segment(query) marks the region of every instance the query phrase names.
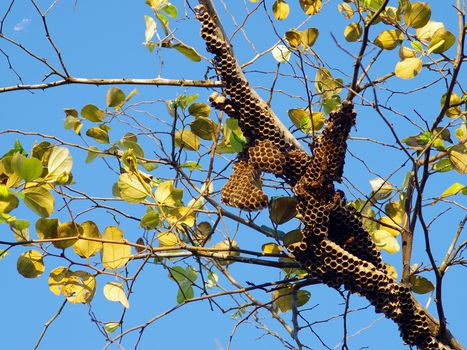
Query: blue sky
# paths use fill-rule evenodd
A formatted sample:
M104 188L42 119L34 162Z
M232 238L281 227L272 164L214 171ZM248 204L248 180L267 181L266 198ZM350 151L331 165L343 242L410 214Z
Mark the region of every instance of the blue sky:
M172 50L162 49L163 66L161 71L159 57L144 47L144 15L152 15L144 1L102 1L60 1L47 18L54 41L59 48L72 75L78 77L119 78L123 77L152 78L203 79L206 72L207 62L194 63ZM24 279L16 273L16 259L23 250L17 249L0 262L2 310L1 344L3 349L32 349L46 321L56 312L63 300L47 290L47 273L61 262L51 258L46 261L46 273L35 280ZM44 91L19 91L0 95L2 129L18 129L58 136L72 143L82 143L79 137L63 128L64 108L80 108L90 102L104 108L107 87L81 86L64 86ZM232 312L211 311L206 301L188 305L163 318L146 330L139 349L166 348L225 349L233 328L238 320L232 318ZM379 174L385 177L403 163L401 152L360 141L351 141L346 167L346 179L342 187L351 199L356 187L367 195L371 191L368 180ZM130 300L126 327L135 326L175 305L177 288L160 266L152 265L145 268ZM62 313L47 332L39 349L98 349L104 347L104 339L90 320L87 306L67 304ZM339 68L332 73L348 82L353 59L340 50L331 37L331 32L347 50L356 53L360 45L345 43L342 34L347 22L337 11L337 1L331 1L321 13L311 18L307 25L320 28L320 36L314 48L331 68ZM16 1L4 25L4 33L58 66L57 60L43 33L41 21L29 1ZM395 325L374 312L371 308L351 314L349 334L372 326L350 340L350 348L398 349L403 347ZM444 302L450 328L462 343L467 343L464 321L466 279L460 267L449 270L444 285ZM86 154L73 150L74 174L78 188L98 196L109 196L117 176L106 168L102 161L84 165ZM416 111L431 121L436 116L444 86L440 84L410 95L398 94L391 97L391 104L418 123ZM342 298L337 292L323 286L308 287L312 297L303 314L311 323L343 312ZM371 108L357 106L358 115L357 126L351 136L368 137L394 144L388 129ZM240 327L233 338L231 349L281 349L280 343L270 336L260 337L264 334L248 322ZM437 257L441 259L463 214L459 208L455 207L433 224L433 243ZM245 31L259 53L272 46L277 40L262 9L245 23ZM46 72L41 65L0 40L0 48L6 52L25 83L39 83ZM173 1L179 10L176 36L195 48L205 57L210 57L198 36L199 26L189 9L185 18L182 1ZM205 102L210 91L191 88L141 86L133 101L165 101L183 93L200 93L199 102ZM277 64L269 53L246 70L252 85L270 87ZM234 264L229 271L240 280L260 283L280 278L279 272L271 268ZM120 305L106 301L101 289L107 279L101 278L93 303L93 310L101 321L117 321L122 310ZM448 29L457 32L453 1L429 1L433 11L433 19L444 22ZM340 341L342 333L342 318L336 319L313 327L329 346L334 347ZM288 126L287 110L304 106L302 101L277 92L271 106ZM276 87L292 95L305 97L303 86L290 77L291 66L283 66ZM428 196L438 196L453 182L463 182L459 174L452 173L433 176L427 190ZM381 91L381 95L388 98L390 89L407 91L433 80L434 74L428 73L419 80L401 81L393 78L384 85L389 91ZM248 229L242 227L236 236L242 248L258 250L267 239ZM288 20L275 24L280 34L304 20L297 1L290 1L292 15ZM398 60L397 52L384 52L380 64L370 73L375 77L391 71ZM232 43L241 63L250 60L255 54L239 32ZM17 137L27 149L40 137L26 137L9 134L0 136L0 153L7 151ZM410 123L391 113L390 118L402 138L420 132ZM18 84L18 79L8 67L6 60L0 55L1 86ZM169 118L163 102L140 107L165 121ZM114 223L111 216L103 211L93 211L89 217L102 227ZM301 336L304 343L319 350L323 346L311 332L304 330ZM134 241L138 236L138 225L122 219L121 227ZM237 5L227 5L240 22L245 14L244 3L238 0ZM423 242L418 236L413 261L425 260ZM278 323L262 312L265 323L273 330L284 334ZM383 252L385 259L400 271L400 253L390 256ZM425 209L431 219L446 209L447 204ZM395 173L390 182L400 186L408 167ZM138 334L134 333L125 338L124 347L132 350ZM157 130L167 127L155 119L146 118L144 122ZM227 32L231 33L234 27L228 14L221 10ZM114 124L113 135L116 140L126 132L125 126ZM351 308L365 307L367 303L357 296L352 296ZM1 226L0 239L13 240L12 235L7 226ZM21 207L16 215L35 221L37 217ZM265 302L271 299L265 292L257 291L254 296ZM143 215L144 209L133 206L128 209L135 215ZM224 296L218 301L226 307L231 302ZM260 222L267 224L267 213L261 213ZM0 4L0 13L4 14L8 1ZM359 158L364 160L375 174L370 174ZM381 30L381 24L373 30L372 39ZM307 75L314 77L314 68L308 67ZM120 86L127 94L134 86ZM49 7L49 2L39 1L41 8ZM427 302L428 295L420 296L421 303ZM260 94L267 99L267 91L259 89ZM75 210L82 210L87 206L79 204ZM435 312L433 301L429 310ZM66 213L60 212L59 217L66 217ZM164 172L155 176L169 176ZM290 321L290 313L283 316ZM248 3L250 9L257 5Z

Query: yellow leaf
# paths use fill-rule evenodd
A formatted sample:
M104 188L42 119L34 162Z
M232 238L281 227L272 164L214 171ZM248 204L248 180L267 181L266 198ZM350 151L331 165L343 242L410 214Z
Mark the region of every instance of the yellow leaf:
M457 171L461 174L466 174L467 172L467 149L465 145L463 144L459 144L452 147L448 150L448 156L451 163L455 169Z
M77 241L77 237L83 234L83 228L78 224L74 222L66 222L58 226L56 234L57 236L52 238L60 238L65 240L51 242L55 247L61 249L65 249L73 245ZM71 239L64 239L69 238Z
M145 42L149 42L153 37L156 31L156 23L154 19L152 17L145 15L144 18L146 24L145 37Z
M224 260L231 256L240 256L240 252L236 251L231 251L231 249L239 249L239 247L236 241L233 241L225 240L215 244L213 248L221 250L225 250L225 252L220 252L215 254L223 259L217 261L221 264L224 265L228 265L234 262L233 261L225 260Z
M160 232L157 237L159 241L160 246L163 247L169 247L178 245L180 241L179 240L176 234L172 232Z
M447 109L449 110L446 111L446 115L451 118L454 118L460 115L462 111L461 108L461 104L462 100L461 97L454 92L452 92L450 97L449 106L454 106ZM443 94L442 98L441 99L441 106L443 106L445 102L446 98L446 94Z
M151 195L151 193L149 185L143 182L141 177L139 177L135 174L131 173L124 173L119 175L119 179L117 184L120 194L121 198L130 203L138 203L142 201L149 195Z
M397 252L401 249L398 243L396 238L390 233L385 230L377 230L373 232L372 231L372 236L373 240L378 248L386 251L392 254Z
M338 4L338 11L346 18L350 19L354 15L354 11L352 7L347 3L343 2L343 3Z
M96 284L94 276L87 272L83 271L78 271L74 272L70 271L69 270L66 282L62 288L62 291L68 301L74 304L83 303L89 303L92 299L95 293L96 288Z
M419 40L428 41L430 41L433 35L438 29L443 28L444 28L444 24L441 22L431 21L430 19L426 25L416 30L416 35Z
M363 30L360 24L355 22L350 24L346 27L344 31L344 35L345 39L349 42L354 42L358 40L361 37Z
M400 30L383 30L377 37L374 42L376 46L386 50L392 50L397 47L397 46L404 38Z
M104 268L111 269L116 269L125 265L128 261L131 256L131 247L124 242L126 242L123 238L123 232L118 228L114 226L109 226L104 230L103 240L112 241L116 243L103 243L102 252L102 263Z
M417 53L417 51L413 49L401 45L399 51L399 56L402 60L416 57Z
M400 228L401 223L400 223L393 219L389 217L385 216L380 219L381 225L380 223L380 228L390 233L395 237L399 235L401 232L402 228Z
M276 290L272 293L273 303L274 307L278 309L279 311L283 313L291 310L293 306L293 287L287 285L287 287ZM310 292L303 290L298 290L296 298L296 307L300 307L307 303L310 297Z
M408 58L401 61L400 61L396 64L395 71L396 76L402 79L411 79L418 75L421 70L423 65L422 60L423 59L415 57L413 58Z
M285 37L291 47L296 48L301 44L301 37L300 33L295 30L290 30L285 33Z
M387 275L388 273L389 277L393 279L393 280L397 280L398 276L397 269L396 271L395 267L387 263L384 263L384 264L386 267Z
M270 254L278 254L282 251L282 247L275 243L266 243L262 245L262 250L263 254L267 255Z
M301 33L301 40L303 45L308 47L312 47L316 41L319 35L319 30L316 28L308 28Z
M88 258L98 253L102 248L102 242L95 241L83 239L79 239L73 246L75 253L84 258ZM100 239L101 235L96 224L91 221L86 221L81 224L83 231L82 237L89 238L93 238Z
M20 255L17 261L17 269L20 274L24 277L29 278L35 278L39 276L43 273L45 269L43 261L43 256L39 251L33 250L29 250Z
M65 284L68 277L68 268L64 267L58 267L51 271L48 280L49 289L57 296L61 294L63 285Z
M322 0L299 0L301 8L306 14L311 16L316 14L321 10L322 6Z
M104 296L110 301L119 302L126 308L129 308L129 302L123 288L123 285L115 282L110 282L105 285L103 289Z
M194 134L191 130L185 129L184 129L176 131L174 139L175 143L178 147L182 147L188 150L197 151L199 150L200 145L200 141L198 136Z
M273 13L276 19L279 20L283 20L287 18L289 14L290 8L288 4L288 3L283 0L276 0L273 5Z

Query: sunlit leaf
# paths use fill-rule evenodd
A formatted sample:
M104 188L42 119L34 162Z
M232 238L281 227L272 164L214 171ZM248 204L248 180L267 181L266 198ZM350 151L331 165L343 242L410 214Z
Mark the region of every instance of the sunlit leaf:
M395 72L396 76L402 79L411 79L418 75L422 68L422 59L420 58L414 57L412 58L407 58L403 60L398 62L395 67Z
M117 111L125 102L126 97L124 92L120 89L115 87L113 87L108 90L106 98L106 103L107 107L114 107Z
M175 134L175 143L178 147L182 147L188 150L197 151L199 150L200 142L199 137L196 135L190 130L186 129L181 129L183 130L178 130Z
M301 35L298 31L294 30L290 30L285 33L285 37L287 41L291 47L296 48L301 44Z
M416 31L416 35L419 40L428 41L430 41L436 31L441 28L444 28L444 24L441 22L431 21L430 19L427 24L422 27L417 29Z
M461 97L454 92L452 92L450 97L449 106L454 106L449 108L448 108L445 114L450 118L454 118L460 115L462 111L461 106L462 101ZM446 94L443 94L441 100L441 107L443 107L445 103L446 99Z
M182 193L179 192L173 184L173 181L166 181L159 184L155 192L154 197L158 204L166 206L174 206L180 202Z
M29 230L30 222L26 220L17 219L10 223L10 227L14 234L16 241L19 242L29 241L30 239L30 234Z
M204 103L193 103L189 106L188 110L189 114L198 118L199 117L205 117L205 118L209 117L211 111L210 106Z
M283 20L287 18L289 14L290 8L287 2L283 0L276 0L273 5L273 11L274 17L278 20Z
M343 2L339 4L338 5L338 10L344 17L348 19L352 18L354 14L354 10L353 9L348 3L344 2Z
M73 272L69 270L67 271L63 286L61 286L61 291L69 302L73 304L84 303L89 303L92 299L95 293L96 287L96 282L94 276L87 272L83 271L79 271Z
M304 46L308 47L312 47L316 41L319 35L319 30L316 28L308 28L302 32L301 35L301 41Z
M95 160L95 159L99 154L98 152L100 152L97 146L91 146L89 147L90 151L88 151L87 156L85 161L86 163L90 163ZM94 151L95 151L97 152L93 152Z
M215 122L210 119L203 117L197 117L194 121L190 123L190 127L192 132L196 135L205 140L209 140L211 141L215 138L216 134L217 126Z
M77 241L77 237L83 235L84 230L80 225L74 222L70 221L71 222L66 222L59 225L56 232L57 236L52 238L64 239L52 242L55 247L61 249L65 249L73 245Z
M175 49L191 60L191 61L198 62L202 59L199 53L193 48L181 43L178 43L171 46L171 47Z
M110 226L105 229L103 237L102 237L104 241L112 241L116 243L110 243L104 242L102 250L102 263L105 269L116 269L125 265L128 261L131 256L131 247L127 244L123 238L123 232L118 227Z
M126 308L129 308L129 302L125 292L122 284L114 282L109 282L104 286L103 291L104 295L108 301L119 302Z
M114 322L109 322L111 323L107 323L104 327L107 334L110 334L116 331L120 325L120 323Z
M442 53L448 50L456 41L455 36L450 32L443 28L439 28L433 35L428 48L428 52L438 53Z
M118 182L118 187L121 198L130 203L138 203L142 201L149 195L151 195L150 187L142 182L142 179L134 174L130 173L124 173L120 174Z
M157 27L155 20L151 17L146 15L144 17L146 27L145 32L145 42L148 43L153 37L156 31L156 27Z
M467 186L463 185L459 183L455 183L450 186L442 193L440 197L443 198L455 195L461 193L465 195L467 195Z
M147 230L151 230L156 228L159 224L160 220L159 215L156 211L152 210L149 210L141 219L140 225L143 229Z
M358 40L361 36L363 32L362 26L358 23L353 22L355 23L352 23L345 27L344 34L345 39L349 42L354 42Z
M282 251L282 247L275 243L271 243L273 242L269 243L266 243L262 245L262 253L266 255L271 254L278 254Z
M408 11L405 12L404 17L404 21L406 25L415 28L422 28L427 24L430 19L431 15L431 9L428 3L422 2L416 2L411 5Z
M372 233L372 238L374 242L379 249L385 250L390 253L392 254L397 252L401 249L396 238L389 232L385 230L377 230L373 232Z
M0 189L5 187L6 191L7 192L1 195L0 196L0 213L6 214L18 207L19 203L18 199L14 194L9 192L5 185L0 185Z
M82 108L81 113L82 117L90 121L95 122L101 122L104 120L105 116L105 112L101 110L96 106L92 104L88 104Z
M293 295L294 291L292 286L288 286L286 287L275 290L272 294L273 302L273 306L278 309L279 312L284 313L292 310L293 306ZM296 293L296 303L295 307L301 307L307 303L311 296L310 292L303 290L297 290Z
M161 6L161 11L162 11L167 15L172 18L176 18L178 14L177 8L172 4L170 3L166 3L162 8Z
M54 197L49 191L42 187L32 187L26 189L22 191L24 203L32 210L37 214L42 217L47 217L51 215L54 209Z
M160 246L163 247L169 247L177 245L181 242L180 241L175 233L171 232L160 232L157 237L159 241Z
M107 144L111 142L110 141L108 132L109 131L99 127L94 127L92 128L91 128L86 131L86 135L94 139L98 142L103 144Z
M391 279L392 278L393 280L397 280L398 276L398 275L397 271L395 267L387 263L384 263L384 264L386 268L387 273Z
M42 164L40 160L36 158L27 158L20 153L15 153L11 160L11 165L15 173L20 177L26 181L32 181L36 179L42 175L43 169Z
M311 16L316 14L321 10L322 6L322 0L299 0L300 5L302 9L307 15L311 15Z
M271 52L275 60L280 63L285 63L289 61L291 55L291 51L284 45L277 45Z
M213 248L221 250L225 250L225 252L219 252L215 254L223 259L217 261L221 264L224 265L228 265L233 263L235 261L229 260L228 259L229 257L233 257L240 256L240 252L236 251L232 251L231 249L239 249L239 246L237 242L232 240L231 241L227 240L224 240L217 243L213 246Z
M47 165L48 172L47 177L46 175L45 180L50 181L55 181L60 178L63 174L67 174L71 172L73 161L70 153L68 149L64 147L59 147L57 146L52 149L50 156L48 160L48 167Z
M102 237L96 224L92 221L86 221L81 224L83 230L82 237L84 237L79 239L73 244L73 249L77 255L84 258L88 258L97 254L102 248L102 242L84 239L83 238L101 239Z
M387 181L381 178L375 178L370 180L370 185L372 189L372 192L371 197L376 200L381 200L386 198L391 194L394 189L394 187L390 185Z
M35 228L38 236L41 240L55 238L57 237L57 231L59 224L59 222L57 218L41 218L36 221Z
M448 156L450 161L452 165L456 171L462 174L466 174L467 172L467 147L463 144L457 144L459 145L452 146L448 151Z
M386 50L392 50L398 46L399 44L404 38L400 30L384 30L378 35L374 41L374 44L379 47Z
M29 250L20 255L17 261L17 269L20 274L24 277L29 278L35 278L39 276L43 273L45 269L43 261L43 256L39 251L33 250Z
M399 51L399 56L401 59L402 60L410 58L415 58L417 54L417 51L413 49L401 45Z

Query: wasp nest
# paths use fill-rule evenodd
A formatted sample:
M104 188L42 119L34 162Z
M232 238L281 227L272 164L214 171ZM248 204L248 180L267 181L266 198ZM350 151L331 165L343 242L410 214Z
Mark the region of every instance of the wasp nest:
M251 165L248 161L246 157L241 157L233 164L233 172L227 183L222 190L222 201L226 204L245 210L258 210L266 207L268 203L268 199L261 189L260 184L260 171Z

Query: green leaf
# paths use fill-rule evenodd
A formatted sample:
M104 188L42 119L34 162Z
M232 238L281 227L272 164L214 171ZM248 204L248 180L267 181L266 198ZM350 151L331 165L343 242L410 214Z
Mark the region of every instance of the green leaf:
M192 161L188 161L178 166L181 168L187 168L191 171L196 170L201 170L204 168L197 162Z
M153 210L151 208L141 219L140 226L144 229L146 230L150 230L154 229L158 226L160 221L159 214Z
M398 62L395 67L395 72L396 76L402 79L411 79L415 77L415 76L419 74L422 68L422 59L420 58L414 57L412 58L407 58L403 60Z
M10 223L10 227L14 234L16 241L19 242L29 241L30 240L30 236L29 227L30 225L29 221L25 220L18 219Z
M36 222L35 226L36 232L38 236L41 240L55 238L57 237L57 231L59 224L59 222L57 218L50 219L48 218L39 218Z
M67 115L64 122L64 127L66 130L70 130L73 129L75 133L79 135L80 133L81 127L82 129L83 124L78 118L70 115Z
M190 115L191 115L197 118L200 117L205 117L205 118L209 117L211 111L210 106L204 103L192 103L189 107L188 111Z
M283 243L287 246L292 244L300 242L303 238L303 235L301 230L299 229L295 229L297 230L293 230L285 234L282 238Z
M51 238L60 238L65 240L55 241L52 242L55 247L59 249L65 249L73 245L78 240L77 236L82 236L84 232L83 228L78 224L71 221L63 223L58 226L56 234L57 236ZM64 239L68 237L70 239Z
M95 146L91 146L89 147L90 151L88 151L87 156L85 162L86 163L90 163L94 161L99 154L98 152L100 152L99 148ZM92 152L95 151L97 152Z
M196 280L198 275L197 271L193 267L189 266L185 269L179 266L175 266L169 270L169 278L175 281L179 289L177 296L177 302L182 303L186 300L194 297L194 292L192 286Z
M419 294L425 294L430 292L434 290L434 286L432 282L425 278L421 276L417 275L412 275L410 278L411 287L413 292Z
M179 130L175 133L175 137L174 139L175 143L178 147L182 147L188 150L197 151L199 150L200 145L200 141L198 136L191 131L186 129L181 129L183 130Z
M191 131L196 135L205 140L207 140L211 141L215 138L217 129L217 125L211 120L207 118L203 117L198 117L192 122L190 124Z
M82 117L90 121L95 122L102 122L105 117L105 112L101 110L96 106L92 104L88 104L82 108L81 113Z
M465 195L467 194L467 186L463 185L459 183L454 183L443 192L440 197L443 198L455 195L461 193Z
M120 325L120 323L116 322L110 322L105 325L105 329L106 333L110 334L116 331Z
M55 146L52 150L48 160L48 166L47 164L48 173L44 180L51 181L57 181L63 174L67 174L71 173L73 162L71 155L68 149L64 147Z
M22 191L24 203L32 210L37 214L42 217L47 217L51 215L54 209L54 197L49 191L42 187L32 187L26 189Z
M282 224L290 220L296 216L297 212L297 199L294 197L274 197L271 201L269 205L269 213L271 221L277 225Z
M151 195L151 191L149 185L142 183L140 178L134 174L128 173L124 173L119 176L118 184L118 188L120 193L120 197L126 201L130 203L138 203L144 200L146 197Z
M449 158L444 158L442 159L433 165L433 169L439 172L446 172L454 169L453 168L453 167Z
M433 35L428 48L429 53L433 52L438 54L447 51L456 41L455 36L450 32L443 28L439 28Z
M20 177L26 181L32 181L36 179L42 175L43 169L42 164L40 160L36 158L28 158L24 157L21 153L16 153L12 158L11 165L15 173Z
M17 269L20 274L24 277L29 278L35 278L39 276L43 273L45 269L43 261L43 257L41 253L35 250L29 250L24 253L18 258L17 263Z
M201 61L201 57L197 51L193 48L181 43L178 43L171 46L171 47L175 49L188 58L192 61L197 62Z
M405 12L404 17L404 21L407 26L415 28L422 28L427 24L430 19L431 15L431 9L428 3L422 2L416 2L411 5L408 11Z
M103 144L107 144L110 142L109 138L108 131L103 129L99 127L94 127L87 130L86 133L87 136L93 138L98 142Z
M129 245L125 244L125 240L123 238L123 232L118 227L110 226L105 229L103 237L104 241L113 241L116 243L103 243L102 254L102 263L105 269L116 269L125 265L128 261L131 256L131 248Z
M168 3L160 9L163 12L168 16L172 18L176 18L178 14L177 8L172 4L170 3Z
M125 98L126 98L125 94L121 89L114 87L113 87L108 90L106 98L106 103L107 107L114 107L116 111L117 110L125 103Z

